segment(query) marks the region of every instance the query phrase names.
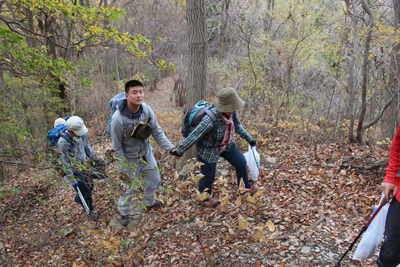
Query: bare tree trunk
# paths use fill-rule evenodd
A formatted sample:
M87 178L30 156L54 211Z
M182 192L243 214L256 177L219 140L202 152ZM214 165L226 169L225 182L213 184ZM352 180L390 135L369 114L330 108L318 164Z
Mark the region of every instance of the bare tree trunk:
M222 7L222 21L220 29L219 51L218 60L221 61L223 53L224 47L225 37L227 25L228 10L230 2L230 0L223 0Z
M189 53L188 64L187 95L186 106L189 108L195 104L200 100L206 98L207 72L207 41L206 28L205 5L204 0L187 0L186 4L188 31L188 43ZM195 157L197 155L195 147L193 147L183 155L176 163L176 170L179 172L183 167L188 159Z
M389 101L392 98L396 99L387 109L383 116L383 138L388 138L393 139L398 125L398 101L396 101L398 98L399 83L398 79L399 75L399 63L400 57L398 53L400 49L400 45L395 43L393 50L391 62L392 70L389 77L389 83L387 92L385 95L385 102ZM398 29L400 21L400 0L393 0L394 8L394 23L396 28Z
M105 69L106 75L110 75L114 72L115 68L115 63L114 59L115 59L114 49L106 49L106 56ZM107 20L104 21L104 26L106 27L109 25L109 21ZM104 6L105 8L108 7L108 4L107 0L104 0Z
M348 67L348 79L347 90L349 95L348 100L348 108L347 115L349 120L350 126L349 124L348 141L351 143L355 142L353 130L354 130L355 105L356 97L356 82L355 71L356 59L355 55L350 54L349 66ZM357 18L353 15L357 13L356 12L356 5L352 4L353 9L351 13L349 0L345 0L346 4L346 10L348 15L350 16L353 23L353 44L352 49L354 54L358 49L358 35Z
M191 107L200 100L206 98L207 72L207 43L205 11L205 5L204 0L188 0L186 4L188 29L188 46L189 50L188 71L188 84L187 107Z
M365 41L365 46L363 59L362 74L361 95L361 99L362 103L361 104L360 115L358 120L356 141L360 143L363 141L364 130L363 125L366 111L367 85L368 81L367 80L368 73L369 57L370 44L372 39L372 28L374 25L374 18L369 8L365 2L365 0L361 0L363 8L369 15L369 20L368 25L369 27L367 37Z

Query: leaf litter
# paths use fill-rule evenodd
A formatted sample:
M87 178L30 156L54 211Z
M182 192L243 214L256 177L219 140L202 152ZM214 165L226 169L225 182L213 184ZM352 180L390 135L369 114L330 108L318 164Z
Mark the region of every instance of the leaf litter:
M157 210L145 211L137 227L130 229L117 229L109 226L109 222L119 215L116 201L122 189L111 183L117 177L111 173L110 179L97 182L93 195L95 206L102 218L97 222L90 221L73 200L73 189L59 185L60 180L49 173L39 172L33 169L16 176L1 189L5 192L16 187L20 193L10 194L0 202L1 217L0 264L4 266L94 266L323 266L331 266L331 260L339 258L358 234L372 212L373 207L379 200L381 194L379 185L384 176L384 168L368 172L368 168L373 162L388 156L388 150L365 145L345 144L320 144L316 147L281 136L265 138L259 148L264 154L277 159L272 172L266 164L261 163L260 174L257 184L263 187L262 193L251 196L241 183L237 186L234 170L222 159L218 165L219 169L228 169L227 174L217 176L213 186L213 198L221 200L221 204L214 209L203 208L198 202L209 197L208 191L201 194L197 191L197 183L202 177L198 173L199 163L191 162L191 173L186 177L179 177L175 170L165 164L170 157L153 142L155 156L159 164L162 180L162 188L157 195L157 199L165 199L167 204ZM161 125L175 144L179 139L179 126L169 123L163 115L157 114ZM351 260L354 248L342 262L346 266L373 266L374 258L361 262ZM112 146L106 142L93 147L101 155ZM237 138L236 143L242 151L246 151L246 145ZM358 164L353 164L346 159L357 156ZM305 252L304 247L310 247L309 252Z

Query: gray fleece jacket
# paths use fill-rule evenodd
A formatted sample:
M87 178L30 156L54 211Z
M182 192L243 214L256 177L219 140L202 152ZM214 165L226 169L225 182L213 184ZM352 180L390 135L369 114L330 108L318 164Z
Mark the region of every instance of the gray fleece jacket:
M141 121L150 117L150 121L149 123L152 128L152 135L155 141L159 144L161 148L168 152L175 147L173 145L168 139L157 122L157 119L152 109L143 102L138 112L133 115L129 110L126 99L118 105L118 106L112 117L111 124L111 138L116 157L124 161L123 158L134 159L148 155L151 153L152 149L149 143L148 139L142 140L130 136L130 133L134 125L138 124ZM120 163L119 171L123 171L124 169ZM124 120L123 116L127 117Z

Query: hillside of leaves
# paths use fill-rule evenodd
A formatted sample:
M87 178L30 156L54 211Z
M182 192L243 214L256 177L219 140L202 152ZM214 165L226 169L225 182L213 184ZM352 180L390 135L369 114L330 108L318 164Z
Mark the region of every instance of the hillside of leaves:
M384 176L385 168L371 169L373 163L388 156L388 150L374 146L347 144L315 144L278 135L270 136L261 131L253 133L257 135L258 147L266 159L270 159L273 171L261 157L260 175L256 183L264 188L264 193L258 197L239 196L234 169L221 158L212 196L224 202L213 209L204 208L197 203L196 184L192 179L199 174L199 168L194 162L191 173L184 177L177 177L174 169L166 162L173 157L163 151L151 140L160 169L162 182L159 193L166 201L164 207L144 212L138 225L131 229L118 229L109 225L110 221L120 218L116 202L122 190L121 183L113 171L115 166L108 166L109 179L97 181L93 195L95 206L101 217L98 222L90 221L73 199L75 191L68 185L64 185L61 179L50 169L42 171L14 169L6 184L2 184L0 194L0 266L7 266L280 266L332 266L332 260L338 260L368 220L374 205L378 203L381 195L379 185ZM175 110L157 112L158 122L174 144L180 141L180 113ZM355 247L342 262L342 266L373 266L373 259L361 262L351 260ZM111 148L111 142L105 138L92 146L101 157ZM247 143L236 138L236 143L243 153L247 151Z

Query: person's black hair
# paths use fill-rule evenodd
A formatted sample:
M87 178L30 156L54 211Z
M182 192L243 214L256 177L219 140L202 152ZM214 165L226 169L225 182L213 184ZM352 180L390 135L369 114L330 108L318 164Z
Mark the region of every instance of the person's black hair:
M127 82L126 81L125 88L125 92L128 93L129 93L129 88L139 86L143 87L143 86L142 82L141 82L137 80L131 80Z

